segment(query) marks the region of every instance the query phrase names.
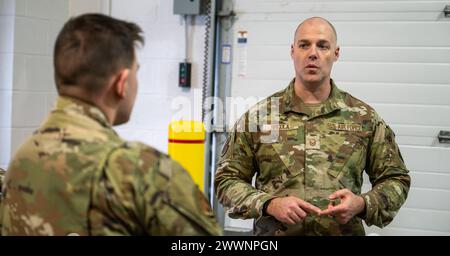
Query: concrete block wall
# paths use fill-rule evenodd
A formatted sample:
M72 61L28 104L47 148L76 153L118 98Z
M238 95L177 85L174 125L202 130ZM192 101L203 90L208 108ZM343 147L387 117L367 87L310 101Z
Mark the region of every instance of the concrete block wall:
M99 11L103 6L105 1L53 0L0 0L0 124L0 167L7 167L10 158L17 149L24 141L39 125L53 106L57 95L53 78L52 58L54 42L59 31L64 23L72 13L76 14L88 11ZM94 9L93 3L97 4Z
M52 56L54 42L57 34L68 16L69 8L69 0L16 0L15 3L13 65L12 115L11 120L11 153L15 152L18 147L26 139L41 122L52 108L56 95L53 79Z
M12 102L13 78L12 74L13 66L13 61L14 39L12 35L14 34L15 8L14 0L0 0L0 167L6 167L7 164L10 157L11 139L11 110Z

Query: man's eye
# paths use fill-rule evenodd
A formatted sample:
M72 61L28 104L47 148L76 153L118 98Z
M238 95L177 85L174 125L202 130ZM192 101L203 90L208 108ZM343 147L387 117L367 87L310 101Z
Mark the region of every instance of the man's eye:
M299 48L303 49L307 48L307 45L305 44L299 44Z
M317 46L321 49L328 49L331 48L327 45L319 45Z

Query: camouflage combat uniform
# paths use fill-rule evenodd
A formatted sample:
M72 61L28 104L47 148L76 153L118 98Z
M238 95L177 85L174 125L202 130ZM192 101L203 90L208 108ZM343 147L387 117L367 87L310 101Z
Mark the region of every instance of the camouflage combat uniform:
M0 169L0 207L1 209L2 197L2 193L1 193L3 185L3 182L5 174L5 170L1 168ZM0 219L1 217L1 212L0 214Z
M0 210L2 227L1 231L2 235L66 235L70 234L89 235L220 235L222 232L205 197L182 167L167 156L144 144L127 142L120 138L108 123L103 113L96 107L71 98L60 97L54 110L44 123L18 151L9 165L3 192L3 206Z
M332 88L330 97L323 103L311 105L305 104L294 94L294 79L288 87L254 106L239 119L229 136L222 152L215 179L215 185L219 201L227 208L231 218L255 218L254 231L256 235L365 235L361 217L369 225L385 226L390 223L406 199L410 184L410 178L394 138L394 133L371 107L337 88L331 79ZM322 209L326 209L329 202L327 198L332 193L340 189L347 188L357 195L361 194L361 189L363 182L363 169L367 172L373 187L372 191L362 194L366 204L366 211L341 226L333 217L309 215L303 222L296 225L284 225L271 216L262 215L263 204L273 197L296 196ZM252 178L256 172L255 188L251 184Z
M3 185L3 181L5 173L5 170L1 168L0 169L0 192Z

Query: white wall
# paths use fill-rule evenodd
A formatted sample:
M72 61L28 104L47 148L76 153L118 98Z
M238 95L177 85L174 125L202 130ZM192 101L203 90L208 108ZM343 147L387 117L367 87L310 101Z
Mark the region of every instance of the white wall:
M138 60L141 66L138 74L139 82L139 87L137 99L130 122L126 125L119 127L119 133L127 139L143 141L166 153L168 136L167 131L169 123L173 118L177 119L181 118L201 121L201 92L203 55L204 17L200 16L189 20L189 34L188 41L189 47L188 56L191 56L192 68L192 90L185 90L178 87L178 63L183 61L185 54L185 37L184 22L180 15L173 15L173 1L163 0L131 0L125 1L117 0L112 2L112 16L132 21L140 25L144 31L146 40L145 47L138 52ZM181 109L176 102L185 102L191 105Z
M79 15L85 13L89 13L96 12L105 14L109 14L110 10L110 0L69 0L69 15L70 17Z
M0 52L1 56L0 71L1 76L0 95L1 108L0 121L0 166L6 167L11 155L23 141L26 136L30 134L45 116L49 109L54 98L53 80L51 58L53 42L62 23L67 17L68 9L67 0L1 0L0 5L0 31L1 35Z
M14 49L14 31L15 7L14 0L0 0L0 167L6 168L10 157L11 137L11 109L12 103L13 73L12 73Z
M409 197L393 223L385 229L370 228L366 231L389 235L450 235L450 148L448 144L438 144L437 135L440 130L450 130L450 18L445 18L442 11L446 5L450 5L450 1L417 1L405 0L399 1L387 0L377 1L361 0L357 1L331 0L318 2L295 0L259 0L257 6L253 0L237 0L235 7L238 19L233 28L236 36L238 30L248 30L247 63L247 75L243 78L238 76L237 54L234 55L232 90L232 96L267 96L285 87L294 75L293 65L289 55L295 29L300 21L310 16L322 16L328 19L335 25L338 35L338 42L341 47L340 60L335 64L332 75L339 87L372 105L394 130L407 166L411 170L412 186ZM227 226L251 228L251 222L243 222L227 219ZM365 191L370 188L366 177Z
M13 72L12 114L11 123L11 152L15 152L17 148L32 132L40 123L52 107L56 95L53 80L52 58L53 46L57 34L63 23L68 18L68 0L15 0L15 7L14 43Z

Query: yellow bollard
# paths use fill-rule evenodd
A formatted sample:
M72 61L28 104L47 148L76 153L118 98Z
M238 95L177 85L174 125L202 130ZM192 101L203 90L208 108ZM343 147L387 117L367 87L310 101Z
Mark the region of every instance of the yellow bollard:
M205 130L203 122L193 121L172 121L169 125L169 129L168 152L171 157L182 165L190 174L196 184L198 185L202 192L204 192L204 172Z

